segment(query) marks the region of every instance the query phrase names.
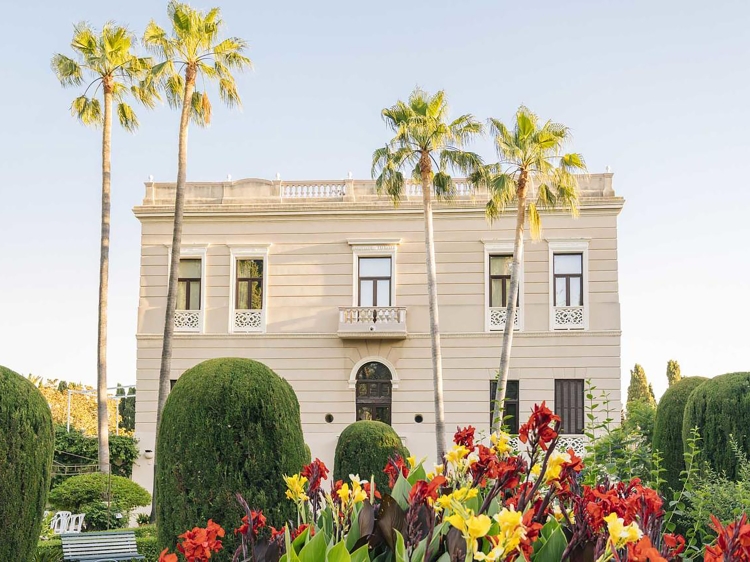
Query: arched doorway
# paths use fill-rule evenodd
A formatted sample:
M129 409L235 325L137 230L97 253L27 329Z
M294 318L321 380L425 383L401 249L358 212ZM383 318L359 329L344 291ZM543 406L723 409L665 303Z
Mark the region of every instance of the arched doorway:
M383 364L377 361L371 361L362 365L357 372L356 377L356 419L379 421L391 425L392 389L392 376L390 370Z

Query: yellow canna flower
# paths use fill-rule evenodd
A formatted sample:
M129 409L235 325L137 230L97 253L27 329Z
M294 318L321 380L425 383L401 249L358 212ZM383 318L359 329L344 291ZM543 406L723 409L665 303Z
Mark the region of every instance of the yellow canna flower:
M541 466L538 464L534 464L531 469L530 472L533 476L537 477L540 475L541 471Z
M522 512L515 511L514 505L509 508L503 508L499 513L495 514L494 518L498 523L500 527L500 530L504 535L514 531L518 526L522 525L523 516Z
M489 437L494 448L498 455L504 455L509 453L513 450L510 444L510 434L500 431L493 434Z
M286 497L291 500L296 502L309 500L309 498L305 492L304 485L307 483L308 479L298 474L291 476L285 476L283 477L287 486Z
M412 456L406 458L407 462L409 463L410 469L414 469L416 466L417 465L416 458Z
M492 524L492 520L486 515L482 514L477 516L470 516L466 523L466 532L469 538L473 541L486 535Z
M339 498L344 506L348 502L350 495L350 489L348 484L345 482L337 492Z
M624 520L614 512L603 518L607 525L611 541L615 549L619 549L630 543L637 542L643 535L638 525L634 522L627 526L624 525Z
M462 459L469 455L469 450L465 446L461 445L455 445L446 455L446 461L455 465Z
M555 451L550 455L547 466L547 469L545 473L545 483L548 484L553 481L559 479L563 465L571 461L570 455L567 453L560 453Z
M445 519L448 521L452 526L456 528L463 533L465 532L466 526L464 518L459 514L453 514Z

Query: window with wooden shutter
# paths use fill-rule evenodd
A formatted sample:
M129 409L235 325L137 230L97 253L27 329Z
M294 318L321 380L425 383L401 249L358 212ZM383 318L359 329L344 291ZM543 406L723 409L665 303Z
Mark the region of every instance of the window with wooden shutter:
M561 380L559 379L555 381L555 413L561 417L561 434L582 434L584 429L584 380Z

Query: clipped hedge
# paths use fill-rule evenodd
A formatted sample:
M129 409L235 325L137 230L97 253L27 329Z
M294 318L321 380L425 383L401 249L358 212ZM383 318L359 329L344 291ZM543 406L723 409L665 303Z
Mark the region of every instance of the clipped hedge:
M69 511L76 513L82 512L86 506L103 502L109 500L121 509L129 511L136 507L150 505L151 495L142 487L128 478L100 473L91 473L71 477L51 491L49 495L49 502L55 509Z
M739 372L726 374L710 379L698 387L691 393L685 406L682 430L683 442L686 442L693 427L698 427L702 439L701 448L705 458L716 471L725 473L728 478L737 479L737 459L729 443L729 436L733 435L739 446L746 454L750 453L750 372Z
M225 549L218 560L230 559L237 542L231 530L239 526L243 514L234 496L240 492L254 509L262 509L270 524L279 527L296 516L295 505L285 498L286 487L282 476L299 473L307 457L301 426L299 404L291 386L262 363L246 359L223 358L205 361L185 372L176 383L167 400L158 433L156 453L156 513L160 548L174 549L178 535L196 526L204 526L209 518L226 528Z
M0 366L0 520L3 526L2 539L0 543L0 560L28 560L32 559L40 532L47 495L49 488L54 446L54 435L50 408L39 390L28 380L11 370Z
M701 377L688 377L678 381L668 388L661 398L656 411L653 433L653 444L652 449L660 452L663 458L664 477L669 488L678 490L681 485L680 474L685 468L683 453L684 449L682 430L685 406L691 393L708 379Z
M410 454L395 431L388 425L382 422L362 420L351 424L341 433L335 450L334 469L334 481L340 479L347 481L349 474L358 474L360 478L369 480L373 476L378 489L389 491L388 478L383 472L389 458L397 454L406 459Z

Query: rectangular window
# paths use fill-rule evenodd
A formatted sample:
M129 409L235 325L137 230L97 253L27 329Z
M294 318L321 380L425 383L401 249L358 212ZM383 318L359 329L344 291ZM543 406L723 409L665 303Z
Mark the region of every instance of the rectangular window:
M573 254L554 254L553 259L554 306L559 307L565 306L570 307L583 306L583 253L575 253Z
M236 310L259 310L263 308L263 268L264 264L262 259L238 259L236 263Z
M508 428L509 433L514 434L518 434L519 424L519 380L508 380L506 391L504 413L504 420L503 424ZM490 426L492 423L492 415L498 380L494 379L490 381Z
M555 380L555 381L555 413L561 417L561 434L582 434L584 430L584 380Z
M508 295L510 291L510 283L512 264L512 256L506 255L489 255L490 264L489 271L489 306L492 308L503 308L508 306ZM520 307L520 293L517 297L516 305Z
M391 306L391 296L392 262L390 257L359 257L359 301L358 305L361 307L387 307Z
M178 278L178 285L176 310L200 310L201 306L201 259L192 259L181 259L179 263Z

